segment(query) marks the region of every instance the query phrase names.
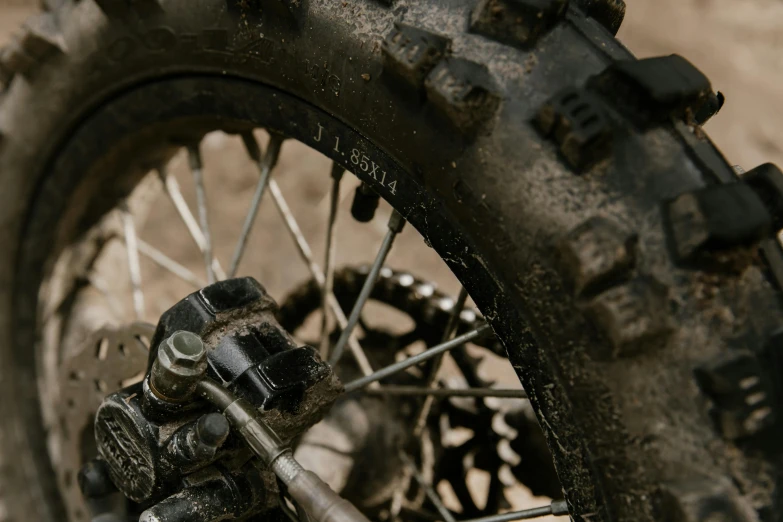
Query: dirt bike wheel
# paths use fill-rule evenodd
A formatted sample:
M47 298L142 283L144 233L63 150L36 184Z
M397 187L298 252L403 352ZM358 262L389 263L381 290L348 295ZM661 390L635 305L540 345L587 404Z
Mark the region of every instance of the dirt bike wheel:
M774 448L766 440L779 426L776 337L781 321L777 276L783 259L771 231L778 194L753 188L778 173L766 166L742 182L694 121L710 87L700 73L678 57L638 61L613 38L625 8L620 0L467 0L407 2L402 0L286 1L80 0L48 1L49 11L31 20L0 58L0 172L5 188L0 216L0 332L0 393L15 400L0 400L0 519L64 520L48 460L36 386L37 296L51 259L131 189L142 171L124 168L138 147L157 151L145 158L147 168L165 156L160 133L173 142L189 139L206 116L222 115L229 130L238 121L255 121L297 139L351 168L404 215L448 262L502 340L544 427L574 520L604 520L778 520Z

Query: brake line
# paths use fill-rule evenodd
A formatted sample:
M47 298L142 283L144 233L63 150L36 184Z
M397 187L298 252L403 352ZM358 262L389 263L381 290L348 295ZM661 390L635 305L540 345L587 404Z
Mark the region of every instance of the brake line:
M370 522L353 504L338 495L314 473L304 469L294 457L291 448L280 439L264 420L258 417L256 408L246 400L239 398L222 386L207 377L198 383L196 393L219 408L235 429L247 443L253 452L267 464L287 487L289 495L307 512L314 522Z

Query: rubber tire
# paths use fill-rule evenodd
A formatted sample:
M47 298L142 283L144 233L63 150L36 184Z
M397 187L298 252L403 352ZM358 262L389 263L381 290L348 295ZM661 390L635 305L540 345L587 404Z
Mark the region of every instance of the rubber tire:
M131 187L139 173L123 176L99 197L96 169L73 170L77 157L118 167L131 158L133 148L107 139L127 131L137 116L107 111L111 103L129 99L155 79L202 76L234 78L280 90L309 104L314 114L332 115L340 132L348 133L400 180L394 194L380 189L383 196L404 212L461 279L506 346L545 430L574 520L703 520L706 509L731 521L776 520L773 464L768 454L724 436L710 418L711 402L694 380L693 369L729 352L732 339L761 345L781 325L778 294L758 261L747 261L741 269L717 274L706 267L683 267L674 262L664 219L665 200L715 184L735 182L734 172L701 132L684 131L685 124L664 119L642 130L630 121L611 136L611 146L597 164L576 170L533 122L547 101L567 87L579 87L617 61L633 57L587 9L615 31L617 0L573 2L567 9L552 8L526 42L515 42L504 30L471 31L476 0L379 1L204 0L196 4L183 0L68 0L32 21L16 61L6 59L0 76L9 83L0 100L0 178L4 186L0 218L0 395L14 400L0 400L0 520L64 520L47 456L36 386L36 300L49 260ZM581 291L572 266L563 262L563 244L598 217L607 219L637 241L636 261L622 269L637 287L620 280ZM451 58L437 62L447 83L427 82L419 69L383 61L382 42L398 22L450 38ZM617 354L617 338L634 337L637 325L646 334L643 349ZM302 120L301 139L328 154L330 148L315 142L316 121ZM461 88L478 93L479 112L458 97ZM630 317L612 317L619 298L634 312ZM65 201L84 201L79 215L65 214ZM102 139L96 121L118 126ZM624 117L626 107L607 104L614 118ZM615 255L592 243L601 259ZM648 299L647 287L664 300ZM178 101L148 100L161 106Z

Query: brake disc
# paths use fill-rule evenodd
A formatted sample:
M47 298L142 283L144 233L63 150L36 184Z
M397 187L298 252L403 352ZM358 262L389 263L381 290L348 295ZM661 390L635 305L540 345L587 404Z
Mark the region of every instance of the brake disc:
M149 354L149 341L154 331L154 326L146 323L133 323L123 327L105 327L93 333L85 342L81 351L64 360L60 368L60 393L58 399L59 425L62 435L59 439L63 442L60 449L61 461L56 473L61 486L76 498L82 498L76 479L78 471L86 461L97 455L93 431L94 416L105 396L142 379Z

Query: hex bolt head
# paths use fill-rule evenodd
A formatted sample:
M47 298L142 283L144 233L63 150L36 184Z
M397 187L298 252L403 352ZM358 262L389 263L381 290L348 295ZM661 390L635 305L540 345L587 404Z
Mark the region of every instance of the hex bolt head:
M83 495L88 499L101 498L118 490L110 478L108 467L102 459L98 458L90 461L82 467L78 474L78 483Z
M192 395L199 380L203 378L207 369L207 351L200 337L190 332L182 331L177 331L159 345L157 356L150 373L150 387L159 398L176 402L181 402L188 399Z
M192 333L184 331L178 331L173 334L161 344L160 349L164 357L167 358L169 366L184 374L194 372L201 373L201 367L206 368L206 350L200 337Z

